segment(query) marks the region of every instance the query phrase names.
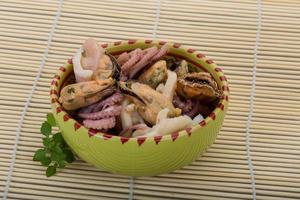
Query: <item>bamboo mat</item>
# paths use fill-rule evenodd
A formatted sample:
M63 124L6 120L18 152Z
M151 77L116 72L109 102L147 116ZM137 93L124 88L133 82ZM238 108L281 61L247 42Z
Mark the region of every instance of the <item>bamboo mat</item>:
M0 196L4 199L88 199L278 199L300 199L300 30L300 0L221 0L217 1L209 0L147 0L143 1L133 0L58 0L0 0ZM111 174L97 169L82 161L77 161L53 177L47 179L44 174L45 168L32 161L33 152L41 146L40 126L50 108L48 96L50 81L56 71L76 50L87 36L96 38L101 42L142 38L175 41L196 49L211 57L225 72L230 83L231 94L229 111L217 140L205 155L192 164L176 172L155 177L133 178Z

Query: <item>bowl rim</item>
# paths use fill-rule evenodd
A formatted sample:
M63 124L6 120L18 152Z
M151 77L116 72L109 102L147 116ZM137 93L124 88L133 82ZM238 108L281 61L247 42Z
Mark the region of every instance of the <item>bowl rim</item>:
M216 107L211 113L211 114L198 124L190 128L172 133L167 135L159 136L153 136L149 137L141 136L133 138L128 138L120 136L113 135L96 130L87 128L71 117L62 107L58 100L59 91L58 90L58 82L61 81L61 77L66 71L66 67L71 67L67 65L72 64L72 58L69 58L67 62L57 70L57 72L51 82L50 93L50 98L51 104L55 108L51 110L57 115L62 112L63 116L64 122L70 121L74 124L73 126L76 132L81 127L87 130L90 137L93 136L106 140L108 139L117 138L123 143L130 141L136 141L139 145L149 139L154 140L157 145L160 141L167 140L171 140L175 141L177 138L185 136L191 136L192 132L196 132L197 130L202 128L215 120L217 116L219 116L221 112L225 112L228 105L229 99L229 88L227 79L223 71L215 62L198 51L194 49L183 46L179 43L173 42L169 42L158 40L150 40L144 39L135 40L129 39L131 40L126 40L118 41L107 43L100 44L102 48L106 49L123 45L125 46L132 45L138 43L143 43L148 45L152 45L161 46L167 43L170 48L174 48L181 49L185 51L195 59L199 59L205 62L215 73L216 77L220 80L220 84L218 84L219 89L223 90L223 96ZM196 63L192 63L201 69L206 69L203 67Z

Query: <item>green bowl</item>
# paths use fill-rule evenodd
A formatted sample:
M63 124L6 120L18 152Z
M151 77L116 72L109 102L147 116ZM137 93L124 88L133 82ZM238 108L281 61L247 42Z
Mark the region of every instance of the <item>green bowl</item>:
M133 176L151 176L170 172L189 164L203 154L206 150L214 141L222 125L228 106L228 98L229 92L227 80L224 75L221 69L210 59L190 48L183 48L180 44L174 43L168 43L170 47L169 55L185 59L191 64L200 68L200 70L209 72L215 79L220 89L224 90L224 96L214 110L204 121L190 129L174 133L170 135L150 137L126 138L107 134L88 129L70 117L61 106L58 101L60 90L64 82L73 69L72 62L70 59L62 68L61 66L51 83L51 89L50 93L52 110L58 125L66 142L79 157L87 162L92 164L98 168L106 170L112 173ZM125 51L129 51L138 48L144 49L153 46L161 46L166 43L162 41L142 40L129 40L100 45L112 54L118 54Z

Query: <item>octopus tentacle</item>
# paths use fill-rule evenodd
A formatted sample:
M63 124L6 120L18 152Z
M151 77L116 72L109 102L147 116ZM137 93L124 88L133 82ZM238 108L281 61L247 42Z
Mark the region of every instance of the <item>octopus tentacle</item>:
M116 93L106 99L100 102L96 105L95 105L93 110L92 111L92 112L96 112L106 108L115 104L120 103L123 99L123 95L120 93Z
M192 110L191 110L185 114L192 118L196 116L197 113L198 115L200 107L200 103L198 102L194 102L194 104Z
M142 55L142 50L140 49L135 49L135 50L131 52L131 56L130 59L121 66L121 69L126 72L129 68L139 61Z
M129 72L132 66L139 62L140 59L142 58L143 54L141 49L137 49L129 53L130 57L131 55L130 59L121 66L121 71L120 80L122 81L126 81L128 77Z
M120 103L123 99L123 95L120 93L117 92L105 99L93 104L80 109L79 114L86 113L98 112L99 111L115 104Z
M173 99L173 102L174 106L181 109L183 114L185 114L191 111L193 106L193 102L189 99L188 99L185 101L181 100L180 97L179 98L176 94Z
M93 104L82 108L81 108L78 113L80 114L83 113L89 113L93 112L94 106L98 103Z
M83 121L84 126L88 128L97 129L109 129L114 127L116 123L116 121L115 117L109 117L111 118L106 118L98 120L90 120L88 119Z
M166 44L164 44L159 50L157 54L152 57L151 62L155 62L159 60L159 59L167 54L169 50L169 46Z
M90 113L82 113L78 114L79 116L80 117L86 119L101 119L120 115L122 108L122 106L116 105L114 105L98 112Z
M148 64L149 64L153 56L157 53L158 53L157 47L153 47L146 49L144 53L145 53L141 59L135 64L131 67L130 66L129 77L132 78L133 78L135 74Z
M121 65L125 64L130 58L130 56L127 52L123 52L125 53L120 54L117 59L118 64Z

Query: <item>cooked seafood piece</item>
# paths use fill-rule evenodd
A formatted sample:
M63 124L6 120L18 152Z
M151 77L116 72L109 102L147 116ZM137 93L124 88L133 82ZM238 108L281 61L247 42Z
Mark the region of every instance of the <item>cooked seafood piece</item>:
M182 116L171 118L165 118L161 120L160 121L160 122L155 125L147 132L142 136L151 137L158 135L162 135L161 136L173 133L177 131L183 130L186 128L192 127L192 126L196 124L191 118L185 115L183 116Z
M169 109L167 108L162 109L159 113L158 113L156 121L156 124L158 124L161 120L169 118L168 117Z
M84 126L88 128L103 130L108 130L106 129L113 128L116 124L116 118L114 117L108 117L110 118L105 118L97 120L92 120L88 119L84 120L83 121Z
M114 85L115 85L115 81L111 78L105 80L91 81L84 82L73 84L68 85L64 87L61 91L60 97L59 100L63 107L67 110L74 110L82 107L87 106L96 102L115 92L116 88Z
M181 97L177 95L174 95L173 100L173 102L172 100L174 106L181 109L182 110L182 114L185 115L192 110L195 105L195 101L194 103L191 99L186 99Z
M167 63L167 68L172 71L175 71L179 66L181 62L182 61L177 60L173 57L166 57L165 59Z
M123 130L119 135L119 136L126 137L132 137L133 133L137 134L143 132L143 133L150 129L146 124L140 123L141 124L136 124L128 128L123 129Z
M73 58L73 68L76 80L76 82L81 82L90 81L92 79L93 71L94 70L88 69L84 69L81 64L82 50L83 49L79 49L76 53Z
M146 66L149 64L150 64L151 60L157 53L158 52L157 47L150 47L152 48L145 49L142 51L143 55L138 62L131 67L129 73L129 78L133 78L136 74Z
M184 75L188 74L189 72L188 67L188 63L184 60L183 59L180 63L180 66L179 64L177 71L176 69L177 75L179 78L184 77Z
M177 87L177 74L175 72L168 70L167 73L168 77L166 82L164 86L164 89L162 94L170 101L172 102L173 100L173 96L174 98L175 91Z
M161 83L165 81L167 77L167 70L166 61L162 60L160 60L154 64L140 75L138 79L140 82L148 85L153 88L155 88Z
M198 124L205 119L204 118L201 114L199 114L193 118L193 121Z
M89 113L81 113L80 112L79 117L86 119L96 120L99 119L107 118L120 115L122 108L122 106L118 105L113 105L109 107L97 112Z
M157 61L162 57L168 53L169 49L168 45L166 44L159 49L155 46L142 50L138 48L133 51L129 53L124 53L119 56L118 61L121 65L122 63L121 70L122 68L121 79L122 81L126 81L129 77L131 79L135 77L144 67Z
M165 85L162 83L161 83L156 87L156 91L160 92L158 93L163 93Z
M153 56L151 60L151 62L155 62L162 58L164 56L169 52L169 47L167 43L163 45L156 54L156 55Z
M118 56L117 61L119 65L122 65L126 63L124 62L126 62L130 59L130 55L126 52L124 52Z
M168 108L169 110L168 116L171 117L179 116L181 114L181 110L173 106L172 102L166 99L165 96L153 89L149 86L141 83L135 82L119 82L119 86L122 92L128 96L135 103L137 110L144 120L153 125L155 124L157 116L160 111L165 108Z
M111 55L107 53L104 55L100 61L99 67L94 71L92 78L94 80L101 80L106 79L111 77L117 80L119 79L120 71L120 67L118 63L115 58Z
M100 63L101 59L103 63L104 60L102 58L105 54L103 53L105 53L104 49L100 46L98 44L96 40L90 38L86 40L82 46L82 53L81 64L84 70L85 69L89 69L93 71L100 67L101 69L101 61Z
M131 115L127 110L126 107L127 109L127 107L130 103L128 98L125 98L122 103L122 110L120 116L123 130L124 129L125 129L132 126L133 124L132 120Z
M78 82L90 81L92 78L93 72L98 68L99 62L102 58L104 55L104 49L98 45L96 40L92 39L87 39L79 50L78 50L73 58L73 68L77 83Z
M216 98L220 98L222 95L222 91L218 89L217 83L215 81L209 73L203 72L196 72L192 73L189 73L184 75L178 79L177 84L177 88L176 92L180 95L187 98L194 98L202 101L209 102L216 99Z

